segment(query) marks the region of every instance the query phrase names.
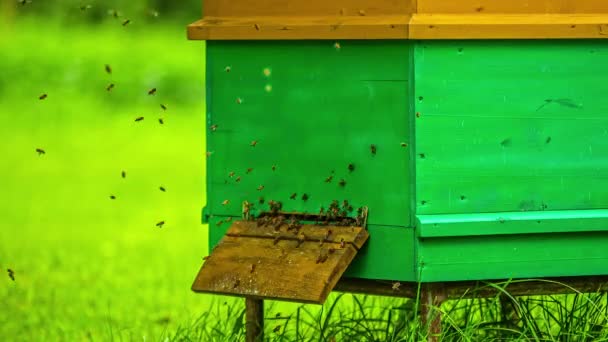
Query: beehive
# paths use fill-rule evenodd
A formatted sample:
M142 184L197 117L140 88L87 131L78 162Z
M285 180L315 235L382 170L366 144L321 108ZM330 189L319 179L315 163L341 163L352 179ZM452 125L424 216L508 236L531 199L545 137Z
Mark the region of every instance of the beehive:
M288 211L314 213L333 200L348 200L354 207L369 207L367 227L369 240L345 272L348 277L425 282L608 274L608 40L608 2L599 0L511 0L295 1L206 0L203 19L188 27L189 38L207 40L207 175L208 203L203 215L208 224L212 249L230 227L225 218L241 218L243 202L280 201Z

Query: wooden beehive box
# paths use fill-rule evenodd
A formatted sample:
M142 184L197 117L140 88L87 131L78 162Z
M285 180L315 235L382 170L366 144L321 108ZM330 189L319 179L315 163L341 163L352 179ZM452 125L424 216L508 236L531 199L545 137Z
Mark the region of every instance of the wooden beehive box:
M255 203L252 213L265 207L259 201L282 201L284 211L315 213L334 200L347 200L355 207L369 207L368 240L345 272L349 277L424 282L608 274L608 48L608 2L600 0L511 0L295 1L206 0L203 19L189 26L189 38L207 40L207 148L208 202L203 219L209 222L210 247L214 248L230 228L227 218L240 219L243 202Z

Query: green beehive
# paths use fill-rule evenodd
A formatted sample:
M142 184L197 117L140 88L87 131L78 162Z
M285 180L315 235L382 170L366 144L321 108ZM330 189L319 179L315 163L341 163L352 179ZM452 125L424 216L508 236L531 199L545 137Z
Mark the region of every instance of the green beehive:
M280 201L284 211L315 214L334 200L369 209L366 228L370 238L344 273L346 277L397 281L432 282L513 278L608 275L608 43L608 2L598 0L480 1L315 1L262 2L205 0L205 18L189 27L189 38L207 40L207 205L202 216L209 225L211 249L217 245L234 221L242 218L244 202L253 203L252 214L266 210L269 200Z

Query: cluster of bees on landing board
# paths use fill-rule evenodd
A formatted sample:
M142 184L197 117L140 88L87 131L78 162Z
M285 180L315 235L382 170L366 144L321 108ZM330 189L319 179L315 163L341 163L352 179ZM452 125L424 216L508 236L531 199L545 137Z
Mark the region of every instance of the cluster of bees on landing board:
M122 18L122 14L113 8L108 13L116 19ZM40 147L39 147L34 150L40 157L47 154L46 150ZM32 4L33 0L18 0L17 3L22 6ZM8 277L15 282L15 272L11 269L7 269ZM107 64L104 67L106 74L111 75L113 71L111 65ZM39 101L47 100L49 97L49 93L43 93L38 96ZM92 5L80 5L79 9L84 12L92 8ZM115 87L115 83L109 83L105 89L107 92L111 92ZM148 90L148 95L152 96L156 95L157 91L156 87ZM130 24L131 20L127 18L122 21L122 26L126 26ZM149 14L154 17L158 17L158 12L150 9ZM165 221L160 221L154 226L161 228L165 225ZM135 122L140 122L144 120L144 116L139 116L135 118ZM160 108L164 111L168 110L166 104L160 104ZM126 171L122 170L121 173L121 177L125 179L127 175ZM112 194L109 197L110 200L115 200L117 199L116 195ZM161 117L158 120L159 124L163 125L165 120ZM159 190L166 193L166 188L163 186L159 186Z

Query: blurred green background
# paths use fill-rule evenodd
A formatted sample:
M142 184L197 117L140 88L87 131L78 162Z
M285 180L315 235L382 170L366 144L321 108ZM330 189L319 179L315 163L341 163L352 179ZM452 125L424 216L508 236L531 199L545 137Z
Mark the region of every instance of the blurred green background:
M200 18L201 4L199 0L77 1L32 1L0 0L0 153L2 167L0 171L0 341L158 340L194 320L210 305L210 296L191 294L189 287L207 252L207 231L200 221L200 212L205 203L204 168L204 43L186 41L185 25ZM9 268L15 271L15 282L6 275ZM167 222L162 229L155 226L160 220ZM36 148L43 148L47 154L37 155ZM150 88L157 88L156 95L147 95ZM112 67L111 75L104 70L106 63ZM111 83L116 85L109 93L105 88ZM49 94L45 100L38 100L41 94ZM146 117L142 122L133 121L140 116Z

